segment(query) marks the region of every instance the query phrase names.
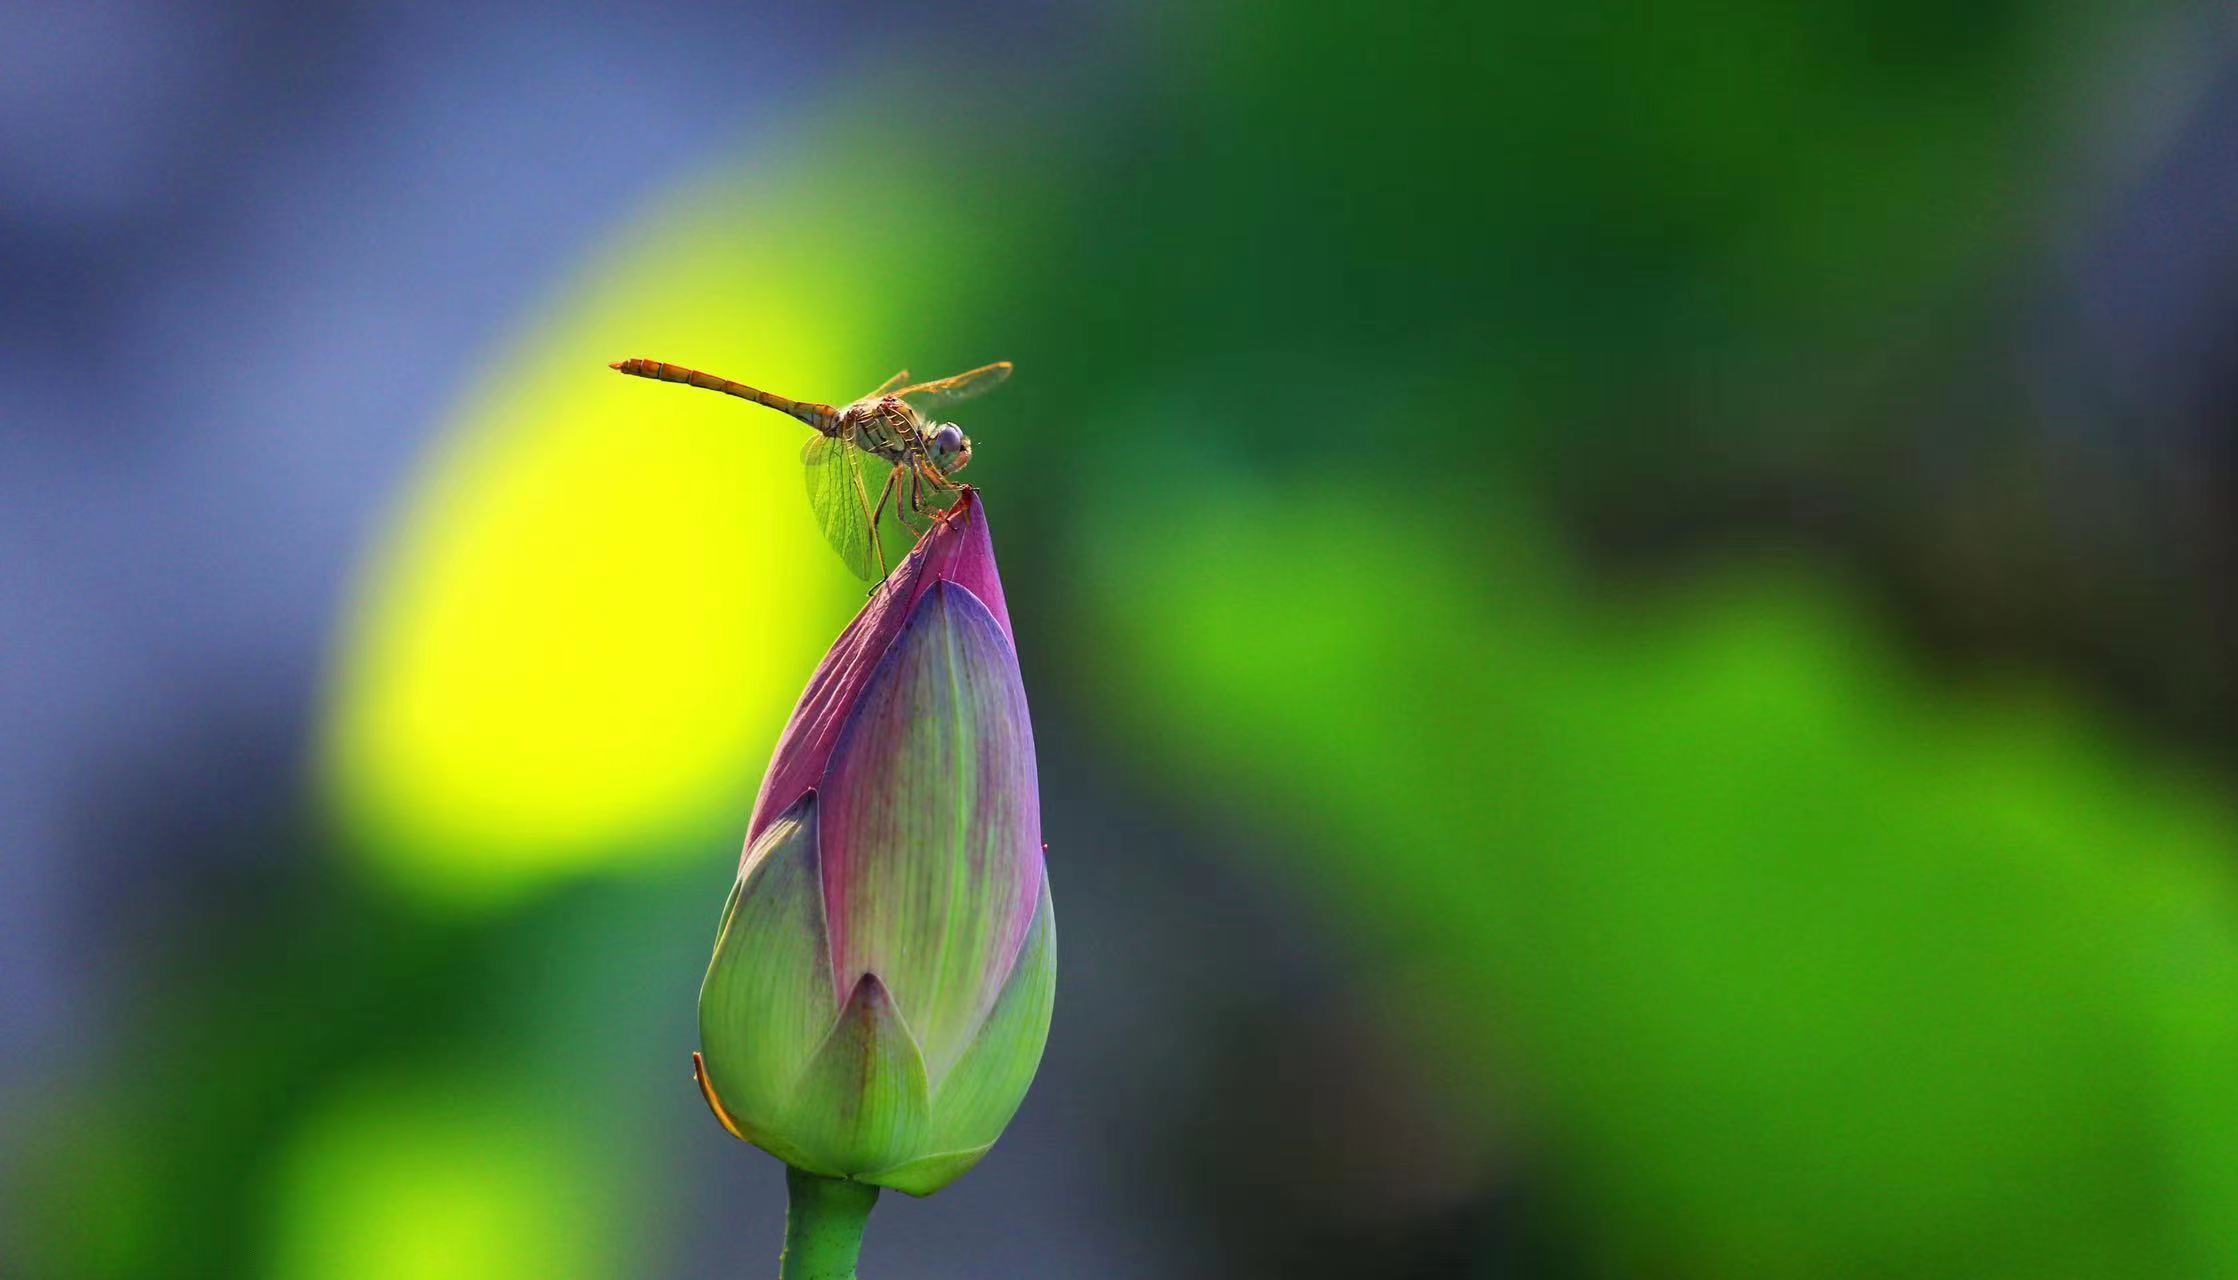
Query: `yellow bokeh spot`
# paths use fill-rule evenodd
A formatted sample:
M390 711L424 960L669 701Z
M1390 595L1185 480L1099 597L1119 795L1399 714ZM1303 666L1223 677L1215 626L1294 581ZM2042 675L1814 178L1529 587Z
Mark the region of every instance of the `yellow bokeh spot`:
M768 409L706 392L617 375L607 362L636 355L689 364L799 398L843 402L876 380L875 335L849 331L850 311L828 302L858 290L846 237L802 197L772 206L750 182L701 188L651 219L506 356L460 368L464 406L446 429L362 589L334 680L325 756L326 787L361 852L384 877L448 903L493 903L571 870L682 849L713 830L741 830L776 733L817 659L863 591L822 540L806 505L798 455L808 429Z
M581 1175L589 1163L524 1105L452 1082L391 1082L380 1087L345 1091L311 1116L280 1160L267 1209L273 1226L267 1272L278 1280L533 1280L606 1273L616 1251L600 1192Z

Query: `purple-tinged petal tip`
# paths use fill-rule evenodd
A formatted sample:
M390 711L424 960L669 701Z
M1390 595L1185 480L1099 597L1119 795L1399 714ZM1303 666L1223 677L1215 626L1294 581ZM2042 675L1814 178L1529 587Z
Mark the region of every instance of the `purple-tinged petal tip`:
M763 828L819 782L838 737L864 685L925 594L940 582L952 582L966 588L983 603L1007 639L1012 639L1010 623L983 510L976 491L967 489L878 588L842 633L812 677L781 737L757 799L746 842L749 848Z

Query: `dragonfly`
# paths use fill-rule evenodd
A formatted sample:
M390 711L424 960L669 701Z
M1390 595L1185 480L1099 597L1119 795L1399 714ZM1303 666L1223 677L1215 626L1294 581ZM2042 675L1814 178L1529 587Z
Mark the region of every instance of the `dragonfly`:
M894 374L869 394L843 407L794 400L680 365L634 357L609 365L624 374L718 391L787 413L816 430L802 450L810 506L827 540L856 575L871 583L883 580L888 570L878 530L889 506L911 533L922 532L915 522L937 520L965 487L954 478L972 459L972 441L956 424L935 419L948 405L984 393L1009 378L1013 365L1005 360L934 381L911 383L907 369Z

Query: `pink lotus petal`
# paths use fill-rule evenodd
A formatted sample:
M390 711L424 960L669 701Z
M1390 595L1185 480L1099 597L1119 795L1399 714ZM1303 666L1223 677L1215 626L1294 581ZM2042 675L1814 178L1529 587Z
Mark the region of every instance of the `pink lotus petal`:
M819 840L828 941L839 990L866 973L879 974L903 1009L936 1084L972 1040L1012 969L1040 899L1043 873L1034 747L1027 703L1014 650L989 609L958 583L936 582L923 597L861 693L819 786Z
M756 802L745 844L749 849L764 827L818 784L837 739L864 685L926 591L940 581L961 584L980 600L1015 644L983 512L976 493L967 489L949 513L917 543L903 563L896 567L839 637L810 681L780 739Z

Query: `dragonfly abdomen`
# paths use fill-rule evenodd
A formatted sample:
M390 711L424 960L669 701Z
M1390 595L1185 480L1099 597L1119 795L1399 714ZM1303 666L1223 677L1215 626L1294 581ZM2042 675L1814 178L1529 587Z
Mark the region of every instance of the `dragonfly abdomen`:
M830 406L796 401L681 365L640 358L631 358L610 364L611 368L629 375L703 388L744 399L787 413L827 434L832 433L837 419Z

